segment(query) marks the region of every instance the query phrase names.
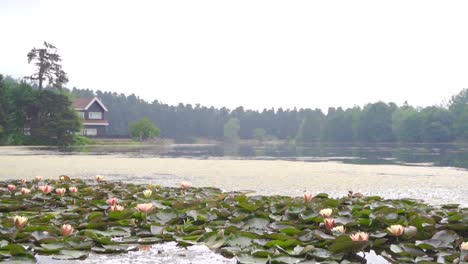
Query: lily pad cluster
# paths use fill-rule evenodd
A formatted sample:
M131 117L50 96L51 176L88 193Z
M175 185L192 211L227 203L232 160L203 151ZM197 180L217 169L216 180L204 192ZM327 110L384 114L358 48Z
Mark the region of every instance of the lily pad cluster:
M363 260L357 253L372 250L392 263L451 263L467 259L468 209L454 204L436 207L411 199L387 200L381 197L360 195L351 193L341 198L332 198L323 193L310 197L263 196L237 192L224 192L216 188L195 188L186 183L180 188L166 187L117 182L106 182L102 176L93 181L87 181L61 176L59 180L11 181L0 183L0 259L34 260L36 255L47 255L55 259L85 259L90 252L101 253L119 253L137 250L148 250L148 245L173 241L182 247L198 244L204 245L228 258L237 258L240 263L298 263L302 262L341 263L359 263Z

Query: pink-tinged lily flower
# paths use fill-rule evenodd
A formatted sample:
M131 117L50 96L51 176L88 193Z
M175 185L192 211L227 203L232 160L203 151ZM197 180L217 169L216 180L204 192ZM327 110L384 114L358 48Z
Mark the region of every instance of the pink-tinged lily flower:
M26 179L21 179L20 181L23 186L27 181Z
M118 205L112 205L114 206L110 206L110 211L122 211L124 210L124 206Z
M138 250L141 251L150 251L152 247L152 245L145 244L142 244L138 245Z
M153 208L153 204L151 203L148 203L144 204L139 204L136 206L139 211L143 213L146 213L152 210Z
M463 251L468 251L468 242L462 242L460 246L460 250Z
M67 224L64 224L60 229L60 231L61 235L66 237L72 235L73 231L74 233L74 229L71 225Z
M332 214L333 213L332 209L328 208L327 208L320 210L319 213L322 217L327 218L329 218Z
M31 190L27 188L22 187L21 189L21 193L24 195L26 195L30 194Z
M328 231L331 231L334 226L335 228L335 219L331 218L325 218L324 221L325 226Z
M40 182L42 180L42 176L38 176L40 175L36 176L35 175L35 180L36 182Z
M96 175L95 178L97 182L101 182L104 181L104 176L100 175Z
M14 192L16 190L16 186L15 185L9 184L7 187L10 192Z
M343 225L341 225L339 226L334 227L330 230L333 232L337 232L343 234L345 233L346 229Z
M403 235L404 231L404 227L401 225L391 225L391 226L387 228L387 230L390 234L391 235L397 237Z
M50 194L48 193L52 192L53 188L51 186L47 185L41 185L43 186L39 186L38 189L44 194Z
M63 196L65 194L66 190L65 188L57 188L56 191L57 194L61 196Z
M303 196L305 202L310 202L313 198L312 194L308 193L304 193Z
M117 198L115 197L111 197L113 198L108 198L110 199L106 200L106 202L109 206L113 206L117 204Z
M187 189L191 187L192 185L190 182L186 181L181 181L180 184L182 188Z
M368 241L369 237L368 233L364 232L356 232L358 233L351 234L350 237L352 241Z
M69 192L73 194L76 194L78 192L78 188L74 186L70 187L69 188Z
M20 229L18 228L23 228L27 223L28 222L28 218L20 216L14 216L13 219L14 223L16 227L16 228Z

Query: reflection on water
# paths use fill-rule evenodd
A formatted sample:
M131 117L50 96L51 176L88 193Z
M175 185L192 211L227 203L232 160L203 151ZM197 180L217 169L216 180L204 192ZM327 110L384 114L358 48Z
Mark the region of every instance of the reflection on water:
M79 154L83 153L100 155L117 154L140 158L151 157L192 157L196 158L219 157L254 159L271 159L296 160L312 162L317 161L337 161L352 164L395 164L411 166L425 165L455 167L468 169L468 145L458 144L328 144L318 143L316 144L275 144L255 145L251 144L229 145L216 144L210 145L193 144L177 145L130 145L108 146L102 145L81 147L62 151L62 154ZM55 151L49 148L34 148L38 151Z

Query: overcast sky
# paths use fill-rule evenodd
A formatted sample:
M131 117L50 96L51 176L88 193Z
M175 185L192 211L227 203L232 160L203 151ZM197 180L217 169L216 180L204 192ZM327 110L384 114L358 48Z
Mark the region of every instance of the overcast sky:
M32 74L33 68L27 64L26 54L34 46L38 47L43 39L54 44L63 58L63 68L68 74L71 82L66 86L135 94L149 101L156 99L169 104L185 103L233 107L241 105L249 109L306 107L326 109L330 106L350 107L376 101L395 102L400 105L406 100L412 105L425 106L447 102L453 94L468 86L468 1L376 1L300 1L248 0L224 1L172 0L168 1L24 0L0 0L0 73L20 77Z

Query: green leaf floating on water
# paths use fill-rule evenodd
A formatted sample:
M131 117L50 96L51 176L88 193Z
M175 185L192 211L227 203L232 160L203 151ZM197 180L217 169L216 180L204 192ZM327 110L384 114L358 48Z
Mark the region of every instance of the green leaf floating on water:
M59 260L70 260L83 259L87 258L87 257L89 253L87 252L75 250L62 250L56 255L52 255L51 258Z
M334 242L329 248L331 252L335 253L346 252L356 252L361 250L366 247L370 243L367 241L352 241L350 237L348 236L343 235L338 237L337 237Z

